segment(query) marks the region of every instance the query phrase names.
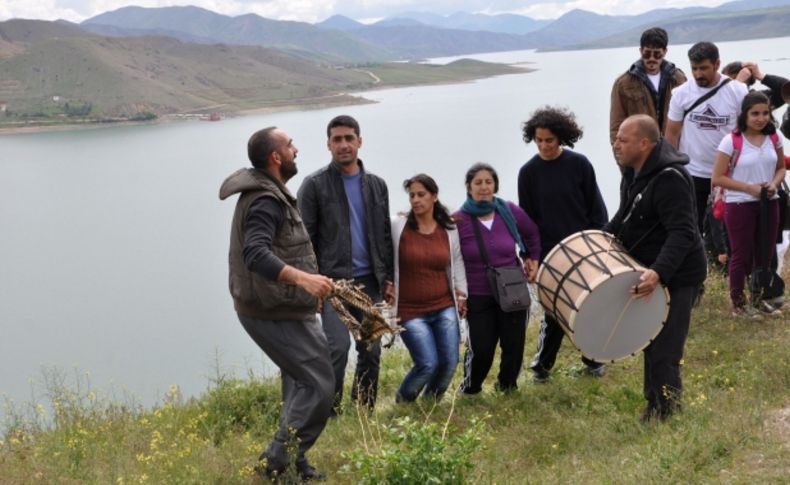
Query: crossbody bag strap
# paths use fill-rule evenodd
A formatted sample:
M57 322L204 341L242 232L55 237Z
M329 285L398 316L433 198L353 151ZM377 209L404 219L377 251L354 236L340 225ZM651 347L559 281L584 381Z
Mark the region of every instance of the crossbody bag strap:
M692 111L697 107L715 95L720 89L732 80L729 78L725 78L719 85L712 90L707 93L696 100L689 108L685 110L683 115L683 119Z
M674 172L680 176L688 185L689 183L685 176L680 171L673 167L665 168L650 180L642 190L635 197L627 214L623 220L623 226L624 226L632 214L638 203L641 199L644 192L662 175L667 172ZM657 222L645 232L642 235L628 250L629 254L632 251L650 234L660 225L660 221Z
M480 251L481 257L486 267L491 267L489 261L488 256L479 226L479 219L475 216L470 215L470 219L476 239L479 251Z

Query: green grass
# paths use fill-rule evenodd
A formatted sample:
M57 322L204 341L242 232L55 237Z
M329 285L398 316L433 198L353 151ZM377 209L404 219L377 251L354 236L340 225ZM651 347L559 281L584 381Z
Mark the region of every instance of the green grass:
M579 376L579 354L565 341L551 382L542 386L530 383L528 371L522 374L518 392L504 396L487 387L481 395L472 398L448 396L437 404L425 401L409 405L395 405L393 395L411 362L404 350L387 350L383 358L379 404L371 416L350 408L331 422L309 455L313 464L329 473L329 483L359 483L386 469L430 470L457 466L468 483L786 483L790 472L790 433L778 414L790 408L790 327L783 318L750 323L733 319L729 314L725 281L719 274L710 276L703 304L694 311L684 364L684 411L663 424L640 424L637 418L643 407L641 356L612 365L603 380ZM0 447L0 483L259 483L252 473L253 464L275 430L280 388L276 381L216 377L210 384L210 391L196 399L184 400L174 385L159 405L149 410L95 396L87 384L56 377L48 379L48 402L30 403L29 410L13 411ZM532 357L537 321L531 321L524 361ZM435 483L459 483L447 477Z

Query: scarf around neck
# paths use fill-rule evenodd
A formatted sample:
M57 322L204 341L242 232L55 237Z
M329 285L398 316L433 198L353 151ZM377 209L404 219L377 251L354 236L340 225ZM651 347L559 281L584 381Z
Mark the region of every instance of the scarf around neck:
M501 216L510 234L518 245L520 254L526 254L527 252L524 244L517 229L515 218L510 208L503 199L496 197L491 201L474 201L468 193L466 200L460 210L476 218L486 215L494 211Z

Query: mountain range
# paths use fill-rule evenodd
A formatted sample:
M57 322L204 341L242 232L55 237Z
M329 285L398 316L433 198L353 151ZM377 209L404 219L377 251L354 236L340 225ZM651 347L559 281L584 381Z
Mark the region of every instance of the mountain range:
M520 68L465 59L443 66L408 63L381 63L361 68L333 66L257 45L201 44L158 35L111 37L88 32L73 23L14 19L0 23L0 127L26 126L30 124L67 124L102 121L146 120L169 114L230 113L265 108L322 106L366 102L347 93L379 87L438 82L454 82L525 71Z
M272 20L252 14L231 17L193 6L156 8L127 7L97 15L78 24L62 21L51 22L17 19L0 22L0 116L33 119L73 118L87 114L123 119L172 113L220 111L229 112L289 105L319 105L359 101L342 94L377 87L426 82L450 82L512 72L517 69L468 61L437 69L414 63L383 64L392 61L520 49L556 49L609 47L638 44L639 35L646 28L659 25L667 29L673 43L786 36L790 18L790 0L740 0L712 8L657 9L634 17L602 15L575 9L550 22L516 15L457 14L446 16L417 12L406 13L368 25L337 15L317 24Z
M355 64L388 60L406 60L520 49L561 49L634 45L634 33L656 25L666 28L673 42L706 39L711 41L780 36L787 35L786 25L790 25L790 0L739 0L716 7L660 8L638 15L602 15L582 10L573 10L552 21L540 20L513 14L491 15L459 13L447 16L421 12L407 12L367 25L339 14L316 24L268 19L252 14L230 17L192 6L155 8L126 7L90 18L79 24L83 29L110 36L165 35L187 42L211 44L258 45L275 48L296 56L331 64ZM750 19L745 25L732 21L738 17Z

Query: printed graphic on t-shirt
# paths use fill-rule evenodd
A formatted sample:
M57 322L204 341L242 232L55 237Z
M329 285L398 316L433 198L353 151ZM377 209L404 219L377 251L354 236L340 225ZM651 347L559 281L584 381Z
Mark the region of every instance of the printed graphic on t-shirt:
M693 112L689 114L688 121L697 125L697 128L704 130L718 130L723 127L727 126L730 122L731 115L719 115L711 105L707 104L705 108L702 112Z

